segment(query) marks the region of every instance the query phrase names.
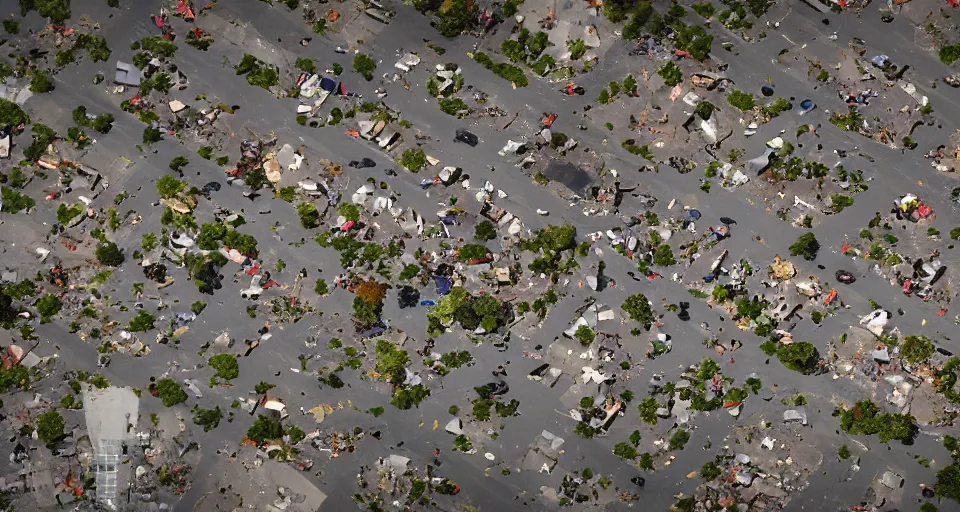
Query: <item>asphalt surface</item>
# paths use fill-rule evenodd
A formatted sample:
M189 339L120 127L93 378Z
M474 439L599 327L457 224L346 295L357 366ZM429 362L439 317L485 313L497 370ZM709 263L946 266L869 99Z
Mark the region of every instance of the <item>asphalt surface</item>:
M586 293L572 288L539 329L515 334L506 353L450 333L437 340L437 350L469 349L480 362L431 384L432 397L418 409L402 412L388 405L379 419L361 411L390 401L380 388L351 376L340 391L318 386L314 377L295 373L306 335L323 333L331 314L348 315L351 295L340 289L316 305L325 315L271 328L275 337L241 362L241 372L232 389L204 390L204 398L187 403L225 408L261 380L276 383L296 423L307 431L313 421L298 415L299 408L350 400L360 410L339 409L318 427L348 429L356 425L384 433L380 442L368 436L354 453L330 460L316 452L313 480L329 495L325 510L349 510L358 467L390 453L403 453L419 466L429 462L434 446L445 450L438 472L461 484L466 501L482 508L547 508L537 499L540 485L557 485L565 472L585 468L612 475L617 486L642 493L644 506L664 511L678 492L691 492L699 480L683 478L711 458L733 426L761 418L776 420L783 411L778 398L768 404L753 399L737 421L720 411L697 419L692 441L673 464L646 475L646 489L636 490L628 480L640 472L609 452L640 424L632 405L604 439L580 440L559 399L570 383L568 376L552 390L523 377L542 362L521 357L535 344L548 345L564 329ZM934 56L915 47L907 20L882 25L878 15L821 14L798 2L787 20L761 44L736 44L735 55L719 50L720 41L737 39L720 28L713 48L741 89L773 78L779 96L813 99L821 107L803 119L790 112L743 144L750 158L783 126L789 135L799 122L819 123L824 152L857 147L876 159L864 174L875 178L850 208L813 228L823 248L815 262L795 261L801 275L831 276L837 268L850 269L862 277L841 293L850 310L828 318L820 328L804 320L793 331L795 339L808 339L821 349L869 310L869 297L891 310L904 309L893 321L905 334L951 334L953 312L938 318L936 305L905 297L866 266L838 253L843 240L853 238L875 211L885 212L896 195L914 191L938 211L934 225L944 233L960 223L949 194L955 179L934 172L920 154L945 141L960 119L956 90L928 85L947 71ZM587 132L575 129L584 106L594 101L600 86L644 65L619 41L601 59L601 66L580 83L589 89L584 98L559 95L559 85L533 79L527 88L514 89L467 57L475 39L441 40L423 16L400 5L396 19L360 47L379 61L378 74L390 70L400 48L419 51L425 62L406 76L414 87L388 84L386 102L415 126L433 137L424 148L444 164L464 167L475 185L487 180L509 194L497 204L522 218L528 230L569 221L581 235L621 225L617 215L585 217L576 206L545 190L496 152L507 140L531 137L530 125L545 111L560 113L556 127L598 153L630 183L661 199L658 209L674 198L703 212L702 226L718 224L720 215L739 220L727 242L731 260L746 256L762 267L803 233L746 201L743 191L698 191L700 172L681 175L664 166L658 174L635 172L644 162L620 148L621 133L609 134L601 127L606 120L593 118ZM919 494L918 483L932 483L933 470L922 469L912 458L947 459L935 437L925 432L912 447L884 446L874 438L856 438L868 448L854 482L837 485L842 468L834 455L838 446L851 443L830 415L836 395L853 402L862 391L849 382L788 372L757 349L760 338L741 332L687 292L686 286L664 278L637 284L625 276L635 265L598 243L616 287L595 294L598 301L616 307L630 294L644 292L655 304L691 301L691 322L681 322L668 313L662 329L674 338L673 352L629 371L632 380L624 385L643 399L649 376L658 372L675 379L680 368L714 354L701 345L700 321L726 326L720 340L741 339L745 347L718 362L738 382L755 371L766 385L806 393L812 428L801 431L804 439L822 448L825 463L810 477L811 487L795 497L786 510L829 509L855 502L878 471L894 466L906 477L904 506ZM178 153L191 157L186 179L196 185L224 179L218 167L195 156L196 143L183 146L169 136L141 156L136 151L143 125L117 107L130 94L112 95L109 87L89 83L95 71L111 76L114 59L130 60L129 43L156 32L148 18L159 6L136 3L107 20L105 7L88 7L115 52L107 63L82 62L56 74L57 91L28 101L27 111L62 132L69 126L72 107L82 103L92 112L113 112L117 118L113 131L99 139L89 157L91 164L104 170L121 154L135 161L133 167L110 176L111 189L96 200L94 206L111 206L113 195L123 189L133 194L119 210L136 209L145 221L119 234L128 254L138 247L142 233L160 231L153 183ZM912 67L907 76L931 100L942 128L922 127L916 137L921 149L904 153L832 127L826 111L844 107L829 86L811 87L775 61L778 52L794 43L823 42L836 30L838 46L857 35L868 43L868 56L881 52ZM296 99L279 99L237 77L221 58L236 62L245 50L218 40L206 53L182 44L174 60L191 81L188 89L173 96L185 101L203 93L242 108L219 122L231 136L218 154L236 156L247 127L261 134L276 131L282 143L307 145L310 153L342 162L369 156L379 164L374 169L350 171L347 192L395 165L390 157L343 133L344 126L316 129L295 125ZM249 279L229 280L237 265L228 265L224 287L212 297L200 297L182 269L174 272L179 282L162 294L173 304L166 317L201 298L210 303L177 348L150 344L153 352L145 358L119 358L102 372L114 383L146 388L148 377L171 370L173 378L207 381L210 369L196 369L199 346L227 328L236 339L253 338L264 320L247 318L239 293ZM450 452L451 436L441 431L452 403L467 411L473 387L490 381L489 370L508 360L510 396L519 400L522 416L506 419L497 439L483 439L480 453L489 451L515 469L526 447L542 429L566 438L565 452L554 475L519 472L503 477L498 466L485 476L486 459ZM240 229L257 237L268 265L282 257L288 269L275 277L289 284L300 267L309 270L308 282L322 275L329 283L340 270L336 252L313 245L290 204L266 195L250 203L239 186L225 186L212 199L228 208L244 208L249 223ZM344 44L339 34L315 38L307 48L296 44L310 29L284 8L249 0L220 3L211 13L225 19L237 17L256 30L247 44L276 47L315 59L321 68L335 61L349 69L352 56L335 54L333 47ZM522 117L505 130L499 130L510 118L458 120L441 112L424 88L433 63L459 63L468 84L491 95L491 103ZM251 421L243 413L209 433L195 432L203 455L192 487L175 509L186 511L215 484L216 466L224 460L215 450L240 439ZM96 348L67 332L63 321L39 326L41 356L57 352L70 368L95 370ZM417 186L423 176L402 173L390 181L402 205L411 205L432 222L443 192L432 188L429 197ZM385 318L417 339L410 352L425 339L424 309L398 310L390 293ZM107 285L126 300L132 283L146 281L130 259ZM341 79L368 100L378 85L347 71ZM630 337L626 325L619 327L636 362L647 348L647 336ZM465 126L482 138L476 149L452 142L452 133ZM645 431L639 451L653 451L652 443L670 426L662 423L651 432ZM439 58L423 47L425 37L439 42L448 52ZM41 204L33 217L51 218L55 204ZM214 211L203 201L195 214L200 222ZM8 248L8 253L26 267L30 256ZM624 215L638 209L627 196L620 210ZM161 408L158 401L145 396L141 408ZM309 250L286 245L307 237ZM454 230L469 239L472 226ZM7 225L25 221L3 214ZM56 243L57 256L72 257ZM537 208L552 212L546 218L536 215ZM148 289L144 302L159 294ZM699 450L710 439L714 449ZM435 418L442 428L430 430Z

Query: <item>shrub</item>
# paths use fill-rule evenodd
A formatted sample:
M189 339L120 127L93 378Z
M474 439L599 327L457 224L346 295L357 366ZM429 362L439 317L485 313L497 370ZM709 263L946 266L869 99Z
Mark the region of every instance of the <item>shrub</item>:
M682 450L691 437L689 433L682 429L678 429L669 440L669 450Z
M567 41L567 47L571 54L570 58L573 60L578 60L585 55L588 48L583 40L578 38L579 39Z
M701 467L700 472L700 476L705 480L710 481L714 480L722 475L722 471L720 467L714 462L711 461L706 463Z
M960 43L950 45L946 45L940 48L939 53L939 58L944 64L948 66L959 59L960 59Z
M848 446L847 445L843 445L839 448L838 452L838 456L841 460L845 460L850 458L851 456L851 452Z
M213 409L203 409L197 406L196 405L192 411L193 415L193 422L197 425L203 427L204 432L208 432L218 426L223 417L223 413L219 406L218 406Z
M844 432L854 435L878 435L879 440L883 443L896 439L907 445L912 444L915 437L918 432L918 427L913 416L908 414L880 413L880 407L868 400L863 400L856 403L852 408L840 411L840 418L841 428Z
M820 358L817 349L811 343L804 341L800 341L787 344L780 345L777 350L777 357L785 367L803 374L810 374L815 371Z
M249 428L245 437L258 445L262 445L271 440L280 440L283 436L283 429L279 420L259 414L257 419Z
M302 227L306 229L312 229L318 227L320 224L320 214L314 203L305 202L297 205L296 210Z
M575 332L574 336L582 345L586 346L592 343L595 339L595 333L589 326L585 325L581 325Z
M638 410L642 421L651 425L657 425L658 419L656 412L659 407L659 405L654 397L648 397L638 404Z
M497 236L497 230L493 223L485 220L475 225L475 229L474 238L478 240L486 241L495 239Z
M960 240L960 227L956 227L958 228L953 228L949 233L949 237L954 240Z
M478 244L464 244L458 251L458 256L461 261L469 261L481 259L487 256L489 250L484 245Z
M832 205L832 209L834 213L840 213L846 208L854 204L854 199L850 196L842 194L835 193L831 193L830 197Z
M683 81L683 74L681 69L676 64L671 61L669 61L658 68L657 73L664 79L666 86L674 87Z
M646 330L650 330L655 318L647 298L642 294L635 294L627 298L621 307L633 320L641 322Z
M628 443L624 442L620 442L615 445L613 451L614 455L624 459L632 460L636 458L638 454L635 448Z
M671 247L666 244L661 244L654 250L653 261L654 265L661 266L671 266L677 263L674 258Z
M933 355L935 351L933 343L925 336L919 336L913 335L911 336L905 336L903 344L900 350L901 357L908 362L915 364L923 362Z
M36 301L35 305L40 316L43 322L47 320L58 313L62 307L62 303L57 296L50 294L45 294Z
M791 256L798 256L802 255L805 260L810 261L815 259L819 250L820 246L813 233L805 233L798 238L789 248Z
M747 111L753 109L755 106L755 101L752 95L732 88L727 97L727 100L729 104L743 111Z
M512 65L504 63L495 63L485 52L476 52L473 57L475 61L479 63L495 74L513 83L518 87L526 87L528 84L528 80L521 69Z
M100 242L95 249L95 256L101 264L111 266L119 266L124 262L125 258L123 252L114 242L107 241L105 242Z
M327 295L329 292L328 286L324 279L318 278L315 284L315 291L318 295L323 296Z
M135 332L143 332L151 330L154 328L154 323L155 319L154 315L142 310L140 310L131 320L128 326L128 330Z
M44 442L47 446L51 446L64 436L65 421L59 413L55 410L44 413L37 418L37 434L40 440Z
M53 91L55 87L52 81L47 73L42 71L33 71L29 87L29 91L36 93L45 93Z
M184 402L189 398L178 382L170 378L163 378L156 383L155 387L157 395L161 400L165 407L170 407Z
M228 381L236 378L239 374L239 366L236 357L230 354L216 354L209 359L208 364L217 372L211 379L211 386L215 383L217 379Z
M371 81L374 76L374 71L376 68L376 61L368 55L359 52L355 57L353 63L353 70L363 76L367 81Z
M426 166L427 162L425 153L419 148L412 148L404 151L398 163L407 170L414 173L418 172Z

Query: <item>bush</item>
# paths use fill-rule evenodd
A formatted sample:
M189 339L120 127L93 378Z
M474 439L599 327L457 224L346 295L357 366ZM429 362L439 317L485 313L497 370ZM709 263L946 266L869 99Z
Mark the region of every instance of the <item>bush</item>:
M657 73L664 79L666 86L674 87L683 81L683 74L681 69L676 64L671 61L669 61L658 68Z
M649 331L655 319L654 315L647 298L642 294L635 294L627 298L621 307L633 320L641 322L644 328Z
M919 336L914 335L910 336L905 336L903 344L900 350L901 357L908 362L915 364L926 361L935 351L934 344L925 336Z
M439 22L436 26L438 32L445 37L456 37L465 31L473 28L477 22L477 8L472 3L456 1L450 3L446 10L442 12L438 12Z
M635 459L638 455L636 449L628 443L624 442L620 442L615 445L613 450L613 454L621 458L631 460Z
M805 233L798 238L789 248L791 256L798 256L802 255L805 260L810 261L815 259L819 250L820 246L813 233Z
M567 41L567 48L571 53L570 58L573 60L579 60L586 52L588 48L583 40L578 38L579 39Z
M847 195L835 193L831 193L830 197L832 205L832 209L834 213L840 213L846 208L854 204L854 199Z
M33 71L29 87L29 91L36 93L45 93L53 91L55 87L52 81L47 73L42 71Z
M727 97L727 100L729 104L743 111L747 111L753 109L755 106L755 101L752 95L735 89L731 89Z
M960 59L960 43L950 45L946 45L940 48L939 53L939 58L944 64L948 66L959 59Z
M59 440L64 437L65 422L60 413L54 410L45 413L39 416L37 420L37 432L38 438L48 446L52 446Z
M937 496L954 500L955 501L960 501L960 463L956 461L938 471L937 476L937 481L935 489Z
M654 250L653 261L654 265L659 266L671 266L677 263L673 255L671 247L666 244L661 244Z
M706 463L701 467L700 472L700 476L705 480L710 481L714 480L722 475L722 470L716 463L711 461Z
M880 413L880 407L868 400L858 401L852 408L840 412L841 429L845 432L854 435L877 435L882 444L895 439L906 445L911 445L918 431L918 427L913 416L908 414Z
M98 244L95 250L95 255L97 259L101 264L111 266L120 266L125 260L123 252L114 242L106 241Z
M956 227L958 228L954 228L949 232L949 236L951 239L960 241L960 227Z
M211 357L208 362L211 367L217 372L211 379L211 386L215 383L217 379L228 381L236 378L239 374L239 366L236 357L230 354L218 354Z
M811 343L804 341L800 341L787 344L780 345L777 350L777 357L785 367L803 374L810 374L815 371L820 358L817 349Z
M838 456L841 460L845 460L850 458L851 456L851 452L848 446L847 445L843 445L839 448L838 452Z
M464 244L458 251L458 256L461 261L467 261L478 260L486 257L489 251L484 245L478 244Z
M318 227L320 224L320 213L313 203L304 202L297 205L296 210L302 227L306 229L312 229Z
M469 107L461 98L440 98L439 103L440 109L446 114L460 118L463 117L469 113Z
M659 407L659 405L654 397L648 397L638 404L638 410L642 421L651 425L657 425L658 419L656 412Z
M170 407L185 402L188 398L186 393L178 382L170 378L163 378L156 383L155 387L157 395L161 400L165 407Z
M425 153L419 148L412 148L404 151L398 163L407 170L414 173L418 172L426 166L427 162Z
M691 437L689 433L682 429L678 429L669 440L669 450L682 450Z
M137 315L133 317L128 325L128 330L135 332L144 332L154 329L155 316L143 310L139 310Z
M42 321L45 321L57 314L62 309L62 303L57 296L50 294L45 294L36 301L35 305Z
M223 417L223 413L218 405L213 409L203 409L196 406L192 409L193 417L193 422L197 425L203 427L204 432L208 432L218 426Z
M295 64L296 69L306 72L311 73L316 73L316 66L312 59L301 57L297 57Z
M475 229L474 238L483 241L494 240L497 236L497 230L493 223L485 220L475 225Z
M374 72L376 68L376 61L368 55L359 52L355 57L353 63L353 70L363 76L367 81L371 81L374 76Z
M495 63L485 52L476 52L473 57L475 61L479 63L495 74L513 83L518 87L526 87L528 84L528 79L520 68L506 63Z
M273 418L262 415L258 415L257 419L249 428L245 437L258 445L262 445L271 440L280 440L283 436L283 429L279 421Z
M574 336L582 345L586 346L592 343L595 339L595 333L589 326L585 325L581 325L575 332Z
M323 296L327 295L329 292L328 286L324 279L318 278L315 284L315 291L318 295Z

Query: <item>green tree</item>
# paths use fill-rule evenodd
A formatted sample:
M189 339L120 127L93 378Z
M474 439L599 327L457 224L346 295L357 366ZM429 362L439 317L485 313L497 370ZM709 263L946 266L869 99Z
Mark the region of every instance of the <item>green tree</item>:
M302 227L306 229L312 229L318 227L320 224L320 214L314 203L305 202L297 205L296 209Z
M44 442L47 446L52 446L64 436L65 421L58 411L53 410L40 415L37 420L37 434L40 440Z
M43 322L48 320L59 312L62 306L60 299L56 296L51 294L45 294L36 301L35 305Z
M425 153L420 148L412 148L404 150L398 163L407 170L414 173L418 172L425 167L427 162Z
M664 243L657 246L654 251L653 260L654 265L661 266L671 266L677 263L675 259L670 246Z
M182 169L189 164L189 159L181 155L173 158L169 164L169 168L174 171L182 174ZM159 187L159 181L158 183L158 189Z
M671 437L669 440L669 450L682 450L691 437L689 433L682 429L678 429Z
M658 419L656 412L659 407L659 405L654 397L649 397L638 403L638 410L642 421L651 425L657 425Z
M269 441L282 439L283 435L283 429L279 421L273 418L262 415L258 415L257 419L249 428L246 435L247 439L253 441L258 445L262 445Z
M264 395L270 390L276 387L276 385L262 381L255 385L255 390L256 394L260 395Z
M497 236L497 230L493 223L485 220L476 224L474 236L477 240L486 241L495 239Z
M163 378L155 383L156 394L161 400L165 407L170 407L185 402L188 398L186 393L178 382L170 378Z
M753 109L755 106L755 100L752 94L735 89L731 89L727 96L727 100L729 104L743 111L747 111Z
M204 432L208 432L218 426L223 417L223 413L219 406L218 406L213 409L203 409L197 406L196 405L192 411L193 415L193 422L197 425L202 426Z
M841 460L845 460L850 458L851 456L851 452L848 446L847 445L843 445L839 448L838 452L838 456Z
M816 369L820 359L819 354L815 346L808 342L804 341L799 341L788 344L780 345L777 351L777 358L789 369L805 374L812 374Z
M43 71L35 70L32 74L29 89L31 92L38 93L45 93L53 91L55 87L49 76L49 74Z
M128 326L128 330L135 332L144 332L154 329L155 316L141 309L131 320Z
M156 181L156 187L160 198L167 199L171 198L175 196L185 189L186 183L170 175L165 175ZM177 170L174 164L178 163L176 157L170 164L171 169ZM186 158L182 157L178 157L184 160L183 165L186 165Z
M586 346L592 343L595 339L595 334L593 330L587 325L581 325L575 332L574 336L582 345Z
M648 299L642 294L634 294L627 298L621 307L629 316L632 319L641 323L645 329L649 331L655 320L655 317L649 303Z
M108 241L104 242L101 242L96 246L95 255L99 262L104 265L113 266L119 266L124 262L125 258L122 250L113 242Z
M915 364L923 362L933 355L935 351L933 343L925 336L905 336L900 352L902 358L908 362Z
M329 292L328 286L324 279L318 278L315 284L315 291L318 295L323 296L327 295Z
M628 443L624 442L620 442L615 445L613 451L614 455L624 459L632 460L636 458L638 454L636 450L633 446Z
M374 76L374 72L376 68L376 61L368 55L359 52L355 57L353 63L353 69L368 81L372 80Z
M236 378L239 374L239 365L235 356L231 354L216 354L209 359L208 364L217 372L211 379L211 385L215 384L217 380L228 381Z
M666 85L670 87L674 87L683 81L683 74L681 69L672 61L668 61L657 69L657 73L663 78Z
M721 469L715 462L711 461L706 463L701 467L700 471L700 475L704 480L708 481L712 481L721 476L723 471Z
M789 247L790 255L793 256L802 256L805 260L810 261L815 259L820 248L820 245L814 234L809 232L802 235Z

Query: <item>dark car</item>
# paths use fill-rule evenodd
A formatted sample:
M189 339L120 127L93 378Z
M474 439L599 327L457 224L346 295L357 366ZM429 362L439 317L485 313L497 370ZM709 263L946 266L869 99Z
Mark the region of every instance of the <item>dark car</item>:
M835 275L836 279L840 282L846 284L851 284L856 281L855 276L849 272L844 270L838 270Z
M474 148L479 142L478 137L474 134L466 130L462 129L456 129L455 141L467 144Z
M375 167L376 163L372 159L368 158L363 158L362 160L356 161L356 160L349 162L348 166L354 168L362 169L363 168Z

